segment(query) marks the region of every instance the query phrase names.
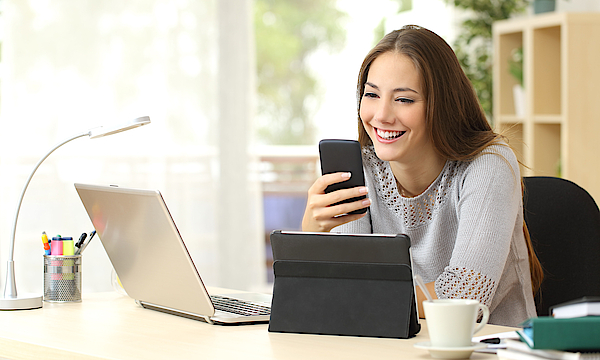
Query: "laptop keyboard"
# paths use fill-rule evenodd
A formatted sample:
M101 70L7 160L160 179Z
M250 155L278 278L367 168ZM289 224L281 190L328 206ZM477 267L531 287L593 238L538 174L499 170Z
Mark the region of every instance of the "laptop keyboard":
M247 301L225 297L217 295L210 295L215 309L218 310L233 313L244 316L270 315L270 307Z

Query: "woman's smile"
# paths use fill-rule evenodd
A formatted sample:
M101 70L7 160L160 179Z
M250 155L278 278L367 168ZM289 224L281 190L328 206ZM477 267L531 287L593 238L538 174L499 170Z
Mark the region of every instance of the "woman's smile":
M386 143L390 143L394 142L404 135L406 131L405 131L383 130L378 128L374 128L377 136L377 139L381 142Z

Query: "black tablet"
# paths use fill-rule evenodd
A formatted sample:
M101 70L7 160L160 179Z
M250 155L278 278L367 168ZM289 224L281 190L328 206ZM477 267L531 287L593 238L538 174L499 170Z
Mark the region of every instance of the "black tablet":
M416 309L415 289L412 275L409 237L405 235L356 234L273 231L270 236L274 261L273 268L275 277L269 327L269 331L337 335L408 338L412 337L421 330Z

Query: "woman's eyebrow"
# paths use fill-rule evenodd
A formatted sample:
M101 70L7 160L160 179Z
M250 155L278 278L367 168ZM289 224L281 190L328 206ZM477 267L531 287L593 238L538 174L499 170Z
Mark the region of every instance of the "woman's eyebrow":
M413 92L418 94L419 93L415 90L411 88L407 87L399 87L394 89L393 88L393 92ZM373 83L367 82L365 84L377 90L379 90L379 87Z

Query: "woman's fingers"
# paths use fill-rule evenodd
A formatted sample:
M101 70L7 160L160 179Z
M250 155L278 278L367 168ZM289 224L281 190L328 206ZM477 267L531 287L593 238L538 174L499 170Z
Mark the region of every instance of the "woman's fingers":
M308 192L307 204L301 228L305 231L312 231L327 232L335 227L360 218L365 214L348 214L354 211L368 207L371 203L370 198L360 199L360 197L365 196L368 191L366 187L362 186L325 193L325 189L330 185L347 180L352 176L348 173L334 173L319 177L311 187ZM341 202L350 200L350 202Z
M303 231L318 232L329 232L334 228L349 222L357 220L365 216L366 212L361 214L344 215L334 218L330 218L329 220L319 221L303 221L302 228Z
M309 190L309 193L324 194L327 187L336 183L347 181L351 177L351 173L347 172L341 172L337 173L333 173L324 175L319 177L313 184Z

